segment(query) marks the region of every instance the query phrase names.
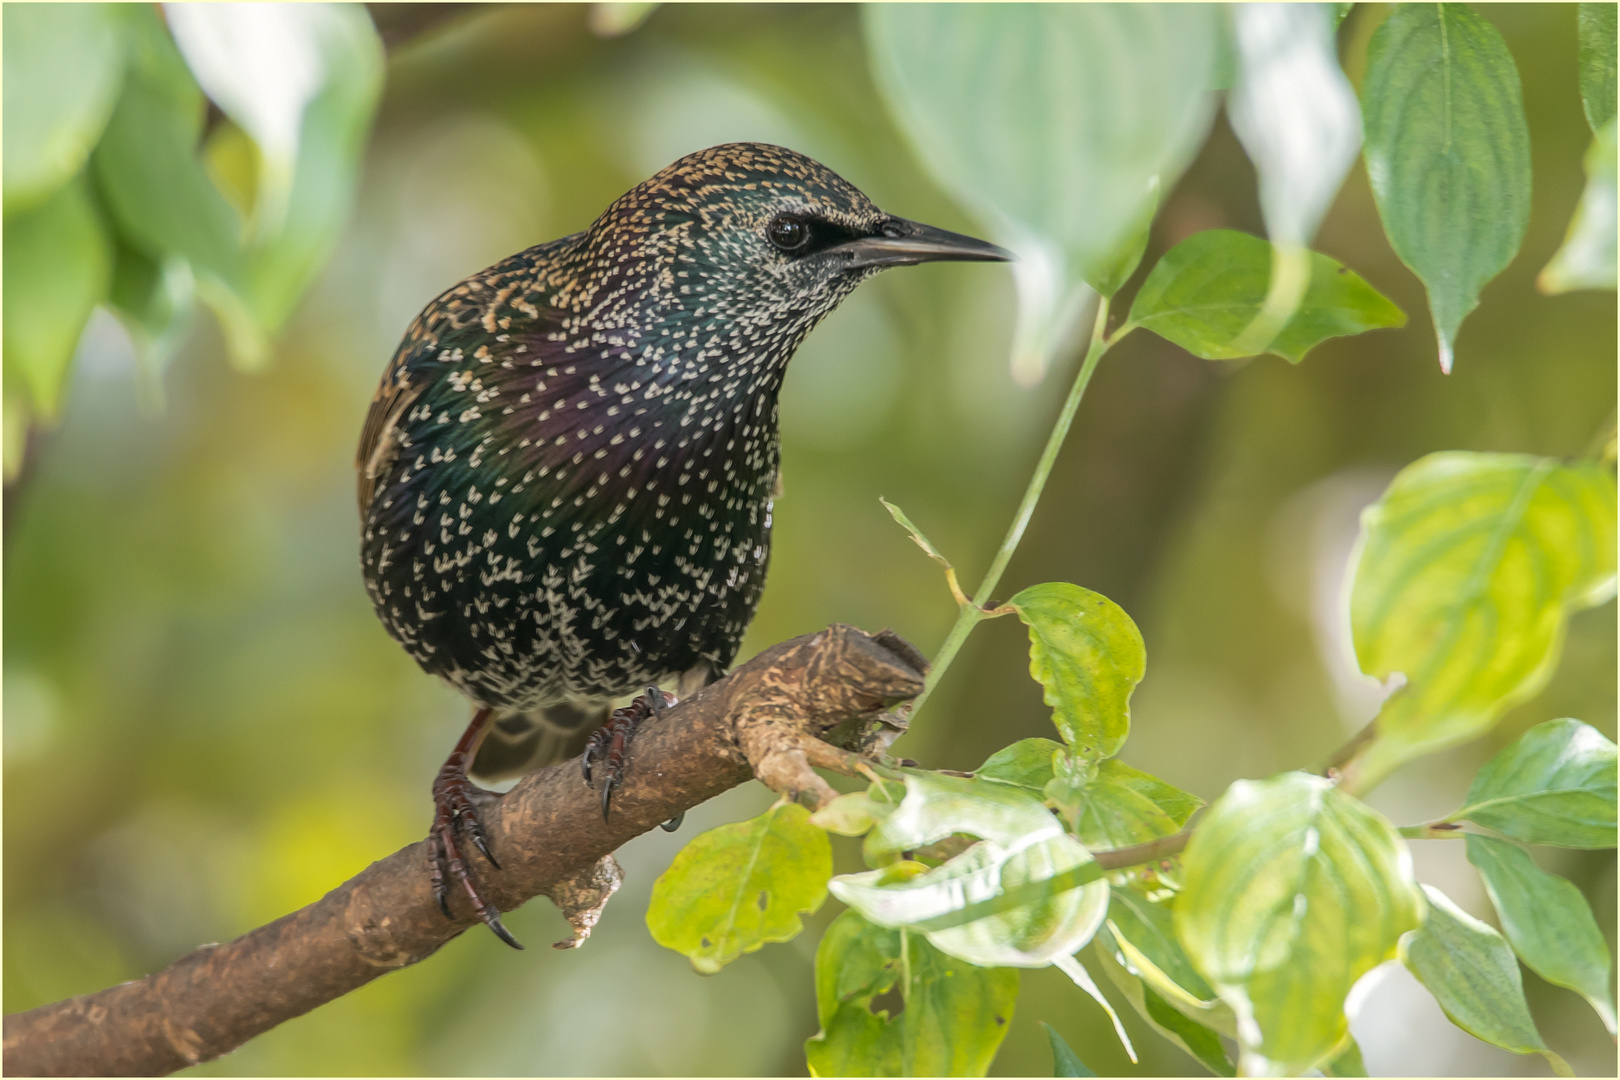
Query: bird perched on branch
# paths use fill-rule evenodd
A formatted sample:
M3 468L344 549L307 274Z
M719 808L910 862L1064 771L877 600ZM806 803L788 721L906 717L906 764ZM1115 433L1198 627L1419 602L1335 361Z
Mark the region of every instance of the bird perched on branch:
M358 452L363 571L370 598L386 629L425 670L450 682L474 704L474 717L434 782L432 880L445 914L450 881L459 882L485 924L518 948L470 874L467 840L498 868L481 826L470 778L514 775L583 750L587 784L596 765L604 813L623 775L625 745L639 722L671 701L658 687L673 680L684 695L730 666L758 602L766 573L779 460L777 397L787 362L809 331L861 283L886 267L942 260L1006 260L1010 255L992 244L888 215L830 169L782 147L739 142L685 156L619 198L585 231L526 250L459 283L428 304L408 329L373 398ZM628 707L609 713L613 700L640 693Z

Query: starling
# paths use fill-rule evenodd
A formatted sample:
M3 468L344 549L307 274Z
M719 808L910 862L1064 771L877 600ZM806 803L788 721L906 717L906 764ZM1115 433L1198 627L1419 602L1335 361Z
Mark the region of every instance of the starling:
M388 631L427 672L444 678L471 701L476 714L434 782L432 881L446 915L448 882L458 881L484 923L515 948L495 909L480 896L461 846L465 836L498 868L480 824L470 777L513 775L585 749L585 780L600 766L604 815L623 768L625 742L639 721L669 702L658 686L673 681L683 695L726 671L757 606L766 573L779 462L778 394L787 361L811 329L862 282L887 267L942 260L1007 260L1010 254L986 242L890 216L831 170L793 150L738 142L688 154L619 198L585 231L527 249L457 284L428 304L411 325L381 380L365 422L357 459L364 579L375 610ZM609 714L612 701L641 693L629 707Z

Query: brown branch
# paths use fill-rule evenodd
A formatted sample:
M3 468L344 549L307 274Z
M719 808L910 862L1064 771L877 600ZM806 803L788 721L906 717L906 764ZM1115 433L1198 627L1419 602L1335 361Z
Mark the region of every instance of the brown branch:
M914 650L888 632L873 637L848 626L838 626L777 645L642 728L632 746L624 787L616 794L611 821L602 821L597 795L583 784L575 761L530 774L506 796L491 797L483 816L503 871L477 864L487 895L504 911L542 894L554 896L576 929L577 944L619 882L610 854L624 842L748 779L759 762L776 788L826 797L802 753L811 738L855 736L887 704L916 695L923 685ZM476 922L462 894L453 892L451 921L438 910L429 886L427 844L418 841L369 867L313 904L223 945L204 946L146 978L4 1018L4 1070L7 1075L160 1075L223 1055L249 1039L393 970L421 961Z

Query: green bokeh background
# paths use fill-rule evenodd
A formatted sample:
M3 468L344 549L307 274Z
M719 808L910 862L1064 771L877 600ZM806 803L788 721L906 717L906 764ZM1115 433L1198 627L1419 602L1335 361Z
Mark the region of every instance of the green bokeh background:
M202 942L226 940L302 904L426 831L431 776L466 719L461 700L419 672L375 621L360 581L351 459L373 386L407 321L440 289L519 248L585 227L612 198L684 152L743 138L787 144L826 162L892 212L958 230L979 231L924 175L874 93L854 7L693 5L664 7L628 36L596 38L579 6L512 7L469 14L395 49L355 215L338 251L260 376L233 372L207 319L166 375L163 408L139 405L132 356L110 317L86 332L63 423L36 444L34 468L7 507L4 593L4 1010L16 1011L148 973ZM1141 332L1105 358L1003 589L1066 579L1106 593L1135 617L1149 654L1123 759L1209 799L1234 780L1316 763L1371 713L1333 638L1332 602L1360 509L1404 463L1438 448L1579 454L1615 405L1615 294L1539 295L1533 278L1558 245L1581 190L1588 133L1577 96L1573 5L1481 6L1519 62L1533 143L1535 202L1525 247L1461 330L1455 375L1441 376L1420 284L1390 252L1358 164L1316 242L1406 309L1408 327L1325 344L1297 368L1275 358L1211 365ZM791 367L782 399L784 478L770 583L742 654L836 621L896 630L931 652L955 613L939 575L876 501L890 497L975 581L999 540L1078 357L1026 390L1007 374L1013 291L1003 268L946 265L893 272L864 287L808 340ZM830 900L805 934L703 978L651 941L642 919L654 878L697 831L760 812L771 796L752 783L692 812L680 834L642 836L619 853L629 879L583 950L551 952L566 924L543 899L506 920L530 950L513 954L483 930L194 1071L203 1074L803 1074L802 1041L816 1030L810 973L816 937L840 907ZM1615 735L1616 619L1613 603L1575 617L1554 682L1483 740L1404 768L1370 800L1401 824L1452 810L1480 762L1535 722L1570 715ZM899 751L935 767L970 768L1015 738L1052 734L1016 623L981 626ZM1495 1050L1455 1030L1402 970L1379 982L1354 1027L1374 1074L1546 1074L1545 1063ZM997 1074L1050 1074L1044 1019L1098 1072L1181 1073L1197 1067L1127 1014L1143 1060L1133 1071L1097 1006L1051 969L1027 974ZM1147 260L1201 228L1261 230L1252 169L1221 121L1161 214ZM1612 1069L1614 1046L1578 997L1525 976L1546 1041L1586 1073ZM1416 843L1419 873L1477 915L1490 908L1458 845ZM1614 926L1614 853L1540 851L1543 864L1573 878ZM1357 57L1374 20L1358 8L1340 34ZM853 841L839 841L840 869L859 867Z

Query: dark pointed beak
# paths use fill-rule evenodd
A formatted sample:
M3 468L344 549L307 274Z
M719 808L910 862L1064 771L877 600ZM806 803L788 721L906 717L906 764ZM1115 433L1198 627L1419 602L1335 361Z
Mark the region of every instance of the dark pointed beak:
M909 265L935 261L1012 261L1015 257L1010 251L982 240L904 219L892 218L883 227L880 235L859 238L829 249L829 254L848 259L844 269Z

